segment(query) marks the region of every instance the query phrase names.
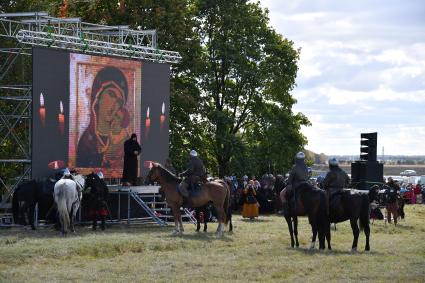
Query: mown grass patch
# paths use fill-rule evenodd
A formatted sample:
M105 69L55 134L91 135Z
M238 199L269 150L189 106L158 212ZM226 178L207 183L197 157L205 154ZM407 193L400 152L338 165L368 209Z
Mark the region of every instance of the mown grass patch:
M425 205L408 205L406 209L407 217L397 228L377 220L371 227L371 252L364 252L364 234L359 235L359 253L351 253L352 234L349 222L337 224L337 231L332 231L333 251L308 251L311 234L311 229L304 217L299 224L299 237L301 246L298 250L289 247L290 241L286 224L280 216L263 216L257 221L244 221L238 216L234 217L234 234L226 233L222 239L217 239L215 235L216 224L211 224L209 233L196 233L193 225L186 225L186 233L180 237L171 236L171 228L161 228L149 226L128 227L124 226L108 227L106 232L93 232L87 227L78 227L74 236L62 237L55 231L49 230L30 231L19 229L0 230L0 282L50 282L54 281L101 282L238 282L329 281L333 282L348 281L375 281L424 282L425 258L425 225L424 221Z

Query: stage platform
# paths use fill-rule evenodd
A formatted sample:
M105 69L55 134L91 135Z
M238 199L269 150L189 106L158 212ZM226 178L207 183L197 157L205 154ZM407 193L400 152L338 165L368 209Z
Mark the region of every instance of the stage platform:
M145 186L132 186L112 185L108 185L108 188L111 193L118 192L130 192L128 191L134 192L138 194L158 194L160 186L151 185Z

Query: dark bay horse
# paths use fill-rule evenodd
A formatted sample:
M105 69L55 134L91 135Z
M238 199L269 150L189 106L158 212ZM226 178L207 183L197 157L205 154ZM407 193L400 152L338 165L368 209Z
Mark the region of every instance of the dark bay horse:
M57 176L52 176L45 180L35 180L35 179L24 182L19 185L14 192L12 200L12 208L14 223L24 225L30 224L32 229L35 230L35 223L34 214L36 205L38 204L38 218L41 219L52 222L56 222L56 210L54 206L53 195L54 186L59 177Z
M365 250L368 251L370 250L369 240L370 232L369 222L370 218L370 201L369 194L375 194L372 190L367 193L362 193L349 190L344 190L331 196L329 202L329 217L330 223L338 223L349 220L353 233L354 238L352 245L352 251L356 251L358 242L359 234L361 229L363 229L366 237L366 241ZM328 245L330 246L330 230L327 236ZM360 225L360 229L359 228L358 221Z
M327 212L327 199L326 194L323 190L317 189L307 183L303 183L291 191L295 194L296 206L290 205L289 207L289 211L284 208L284 216L289 229L291 240L291 247L299 247L298 236L298 216L307 216L312 229L313 236L310 248L314 249L317 233L319 237L319 249L325 249L325 236L330 234L330 227ZM281 190L280 197L282 202L287 201L293 196L291 195L286 195L286 190ZM328 247L330 250L330 243ZM283 199L287 197L287 200ZM295 241L293 240L295 235Z
M219 224L217 230L217 235L222 237L224 230L224 225L230 221L226 214L230 205L230 191L228 186L224 181L216 180L202 184L200 193L195 197L191 198L191 201L193 208L206 206L211 201L217 212L217 217ZM166 202L172 211L175 223L175 229L174 234L181 234L184 230L181 217L180 208L183 204L183 199L177 188L181 180L161 165L157 163L153 163L147 178L148 182L158 182L161 186L165 196Z

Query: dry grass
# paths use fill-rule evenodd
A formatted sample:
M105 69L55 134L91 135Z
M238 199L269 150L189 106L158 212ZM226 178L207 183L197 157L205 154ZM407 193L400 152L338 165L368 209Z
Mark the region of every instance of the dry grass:
M193 225L187 225L185 235L178 237L171 236L171 228L145 227L112 227L105 232L93 232L87 227L77 227L77 234L64 238L60 237L57 232L48 230L30 231L19 229L0 230L0 282L60 282L64 281L85 282L218 282L247 282L260 281L264 282L303 281L366 281L425 282L425 205L406 206L407 219L397 227L386 225L381 221L372 224L371 252L350 253L352 234L348 223L338 224L338 231L333 232L333 251L307 251L311 231L305 219L300 222L300 237L302 248L296 249L289 248L289 238L286 225L281 217L275 216L262 217L258 220L253 222L241 220L239 216L235 216L235 233L231 235L227 233L223 239L216 239L214 232L216 225L211 224L209 233L195 233ZM362 233L359 243L359 249L364 249L364 236Z

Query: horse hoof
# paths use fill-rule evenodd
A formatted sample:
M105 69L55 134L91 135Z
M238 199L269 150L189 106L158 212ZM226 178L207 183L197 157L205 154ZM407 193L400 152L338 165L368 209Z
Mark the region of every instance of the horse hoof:
M180 234L180 231L175 230L172 232L172 236L176 236Z
M352 248L351 251L351 253L357 253L357 248Z

